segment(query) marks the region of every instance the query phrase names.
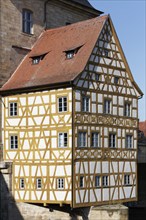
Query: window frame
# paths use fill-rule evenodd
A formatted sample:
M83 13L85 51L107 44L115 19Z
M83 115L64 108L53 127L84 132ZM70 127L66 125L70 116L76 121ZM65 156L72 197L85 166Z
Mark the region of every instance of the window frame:
M24 178L20 178L19 181L19 189L23 190L24 188L25 190L25 179Z
M64 190L65 188L65 178L63 177L58 177L56 180L56 188L59 190ZM60 181L61 181L61 182L60 183Z
M131 106L131 102L127 102L127 100L124 104L124 116L127 117L131 117L131 110L132 110Z
M9 142L10 151L11 150L18 150L19 141L18 140L18 135L16 134L10 134L9 139L10 144ZM13 139L13 140L12 141L12 139ZM12 146L13 146L13 147L12 148Z
M103 175L102 178L102 187L108 187L109 185L109 176L107 175Z
M29 9L23 8L22 11L22 32L26 34L33 35L33 12ZM29 16L30 18L27 17Z
M68 110L68 100L67 96L61 96L63 97L58 97L58 111L59 113L63 112L67 112ZM59 101L60 99L61 101L62 102ZM66 100L65 101L65 99L66 99ZM61 106L60 105L61 103ZM61 111L60 109L61 108Z
M82 112L90 112L90 97L85 95L83 95L82 98Z
M37 190L41 190L42 188L42 178L41 177L37 177L36 180L36 188ZM39 183L39 181L40 181L40 182Z
M80 131L78 132L78 146L79 148L86 148L87 147L87 132L86 131ZM81 135L83 135L81 136ZM83 137L82 136L83 136Z
M111 114L112 110L111 112L111 100L109 99L104 99L104 114Z
M9 102L9 117L14 117L18 116L18 102L12 101L14 102ZM16 105L16 106L15 107L15 105Z
M117 145L116 133L109 133L109 148L115 149Z
M91 133L91 147L94 148L99 148L100 147L99 140L99 133L100 132L94 131L92 132ZM94 136L97 135L97 137ZM95 139L95 140L94 141L94 139Z
M95 177L95 187L97 187L97 188L101 186L101 176L97 175Z
M79 186L80 188L84 188L85 185L84 178L85 180L84 176L80 176L79 181Z
M125 143L125 148L128 149L132 149L133 143L132 145L133 141L133 135L131 134L126 134ZM129 139L130 137L130 141Z
M117 85L119 84L119 77L118 76L114 76L114 84Z
M58 135L58 148L67 148L68 146L68 133L66 132L59 132ZM60 144L62 140L60 139L60 135L64 136L63 137L63 141L62 144Z
M127 186L131 185L131 175L129 174L124 174L124 185Z

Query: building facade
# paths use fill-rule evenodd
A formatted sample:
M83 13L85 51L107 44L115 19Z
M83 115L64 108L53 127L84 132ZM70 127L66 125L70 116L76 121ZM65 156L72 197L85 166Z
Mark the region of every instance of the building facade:
M26 1L18 0L8 0L6 1L0 0L0 13L1 17L0 22L0 30L1 34L0 39L0 87L9 79L12 74L24 57L31 49L33 45L36 41L42 32L46 29L52 28L65 25L79 21L99 16L102 12L96 10L91 6L87 0L80 0L82 1L74 0L69 1L67 0L24 0ZM0 147L2 150L2 145L1 134L0 135ZM0 125L1 123L1 109L0 111ZM2 154L0 157L2 161Z
M45 31L40 37L30 52L16 70L12 76L2 88L0 93L3 97L3 127L4 161L12 161L13 165L13 194L16 201L44 204L68 204L72 208L125 202L137 200L137 152L138 106L138 98L143 95L133 78L121 47L112 22L109 16L100 16L100 17L81 22L64 27Z

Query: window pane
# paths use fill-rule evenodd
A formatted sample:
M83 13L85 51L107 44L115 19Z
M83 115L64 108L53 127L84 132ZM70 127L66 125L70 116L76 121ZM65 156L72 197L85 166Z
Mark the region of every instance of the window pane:
M79 132L78 141L79 148L80 147L86 147L86 132Z

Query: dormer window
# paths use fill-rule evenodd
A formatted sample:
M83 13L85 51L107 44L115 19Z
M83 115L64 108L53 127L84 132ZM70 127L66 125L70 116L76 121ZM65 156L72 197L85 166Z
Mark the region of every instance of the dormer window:
M34 64L38 64L40 61L40 57L35 57L33 58L32 59L32 63Z
M66 55L66 59L70 59L74 58L77 53L79 50L83 45L80 46L75 48L71 48L68 50L64 51Z
M32 59L32 64L34 64L34 65L39 63L42 59L43 60L47 53L39 55L35 56L31 56L30 58Z
M75 55L75 50L70 50L72 51L66 51L66 58L68 59L72 59Z

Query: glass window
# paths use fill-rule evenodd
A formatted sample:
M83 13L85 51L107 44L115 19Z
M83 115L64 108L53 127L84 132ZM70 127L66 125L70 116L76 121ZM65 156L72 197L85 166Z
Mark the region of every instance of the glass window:
M114 134L109 134L109 147L111 148L115 148L116 146L116 135Z
M89 97L83 96L82 99L82 111L85 112L89 112Z
M130 176L131 175L128 174L124 175L124 185L130 185Z
M100 74L96 73L98 74L95 74L95 79L96 81L100 81Z
M99 187L100 185L100 176L95 176L95 187Z
M99 147L99 133L95 132L94 132L92 133L91 134L91 146L94 147Z
M22 30L23 32L28 34L32 34L33 21L32 20L32 12L30 10L24 9L23 10L22 15L23 13L22 20Z
M104 100L104 113L106 114L110 114L111 112L111 101L109 100Z
M103 176L102 179L102 185L104 186L108 186L108 176Z
M68 143L68 137L67 133L59 133L59 138L58 147L61 147L59 148L63 147L67 147Z
M87 147L86 133L87 132L79 132L78 141L78 146L81 147Z
M37 178L36 181L36 187L37 189L41 189L42 187L42 179L41 178Z
M57 181L57 189L64 189L64 178L58 178Z
M16 135L11 135L10 138L10 149L18 149L18 136Z
M130 117L131 115L131 104L129 103L125 103L124 108L124 116Z
M116 84L117 85L119 81L119 77L116 77L115 75L114 80L114 84Z
M132 148L132 135L126 135L126 148Z
M17 116L17 103L15 102L11 102L13 103L9 103L9 115L12 116Z
M84 186L84 177L82 176L80 176L80 183L79 183L81 188L85 187Z
M24 189L25 187L25 185L24 178L20 178L20 189Z
M59 98L58 99L58 106L59 112L66 112L67 110L67 97L61 97Z

